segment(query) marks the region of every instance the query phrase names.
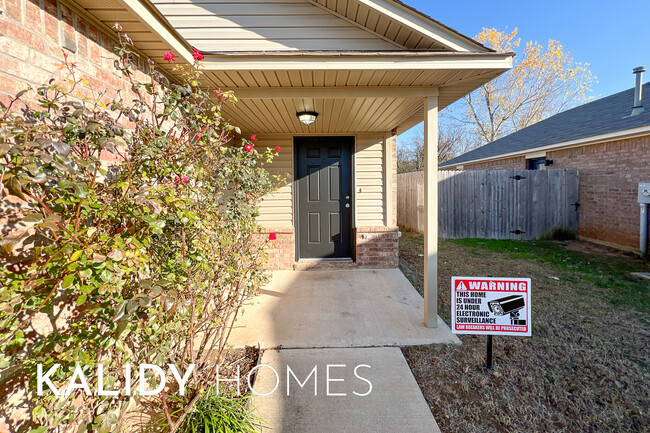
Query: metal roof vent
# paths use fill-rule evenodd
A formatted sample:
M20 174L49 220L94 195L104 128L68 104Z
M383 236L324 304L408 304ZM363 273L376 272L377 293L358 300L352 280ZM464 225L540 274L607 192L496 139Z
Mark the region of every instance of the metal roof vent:
M642 75L646 70L646 66L639 66L635 68L634 67L633 72L636 76L636 81L634 95L634 104L632 109L631 116L637 115L644 112L643 104L642 99Z

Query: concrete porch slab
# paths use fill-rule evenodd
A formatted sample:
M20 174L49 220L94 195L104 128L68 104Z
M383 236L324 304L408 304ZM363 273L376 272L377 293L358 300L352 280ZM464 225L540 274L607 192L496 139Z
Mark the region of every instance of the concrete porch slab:
M426 328L423 322L424 301L399 269L367 270L356 269L350 270L296 271L275 271L270 283L262 289L260 294L245 306L243 315L236 322L228 342L235 347L260 344L261 348L278 348L356 347L422 345L435 343L460 344L459 340L438 316L438 328Z
M258 416L265 421L266 427L261 432L286 433L330 433L334 432L375 433L440 433L439 428L399 348L342 348L336 349L322 349L266 350L261 363L272 367L279 375L279 384L275 392L267 396L256 396L253 402ZM262 394L270 392L276 385L277 377L271 368L261 367L255 383L255 391ZM327 396L327 364L345 365L345 367L330 367L330 379L343 379L344 381L330 381L329 393L347 394L343 396ZM300 387L295 379L291 377L289 395L287 395L287 365L304 386ZM354 375L355 368L363 364L371 367L358 367L357 374L372 383L372 390L366 397L353 394L366 394L370 389L369 384ZM317 388L315 397L314 376L304 382L316 365Z

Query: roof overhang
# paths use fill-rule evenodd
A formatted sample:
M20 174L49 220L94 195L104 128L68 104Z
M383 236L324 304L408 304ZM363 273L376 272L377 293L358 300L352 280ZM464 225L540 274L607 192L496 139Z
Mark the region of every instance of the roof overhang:
M438 42L442 45L454 51L491 51L491 50L471 39L448 27L400 1L392 0L355 0L360 3L395 21L413 30Z
M443 35L451 39L445 43L458 51L393 50L389 51L337 51L223 52L206 53L203 65L207 86L233 90L240 100L235 108L225 107L224 112L232 123L260 133L307 133L391 131L396 128L401 132L423 120L423 99L437 93L440 110L512 67L513 53L496 53L461 35L455 36L448 28L394 0L349 0L374 8L422 33L439 32L435 40L444 42ZM172 77L179 72L174 70L173 65L163 61L162 53L169 50L177 54L177 63L192 63L192 47L179 34L149 0L116 0L98 9L94 0L75 0L100 21L109 27L117 20L133 40L136 47L155 61L156 66ZM296 122L295 111L320 109L322 115L312 127L305 127ZM353 124L332 120L341 117L341 110L362 110L367 118L359 119Z
M578 139L541 146L534 147L487 157L461 161L456 162L450 161L441 164L440 167L461 167L467 165L504 159L516 157L527 156L532 154L590 145L616 140L648 135L650 134L650 125L641 127L617 131L609 133L586 137Z

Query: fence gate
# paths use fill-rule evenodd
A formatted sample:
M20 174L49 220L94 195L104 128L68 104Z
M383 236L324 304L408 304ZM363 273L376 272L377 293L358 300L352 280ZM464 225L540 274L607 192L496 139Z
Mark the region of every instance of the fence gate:
M509 170L439 171L439 237L444 238L474 238L530 240L545 237L557 230L578 233L579 191L579 176L577 170L567 169L547 170ZM398 174L398 223L408 229L424 232L424 181L423 172Z

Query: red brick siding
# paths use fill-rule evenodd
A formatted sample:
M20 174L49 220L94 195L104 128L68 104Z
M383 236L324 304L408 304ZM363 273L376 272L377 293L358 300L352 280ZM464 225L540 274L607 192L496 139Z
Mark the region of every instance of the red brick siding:
M265 229L262 234L262 241L267 241L270 233L276 233L276 239L268 241L267 246L268 261L265 267L270 270L292 270L295 262L295 237L294 230L284 228L276 230L270 229Z
M396 227L359 227L354 230L356 247L356 262L358 267L375 268L394 268L398 267L399 252L398 245L398 231Z
M85 96L90 96L90 89L107 92L106 98L115 96L119 90L126 101L134 99L130 85L113 66L113 62L116 58L112 50L116 44L115 35L94 22L89 16L83 16L56 0L5 0L5 11L0 16L0 100L6 104L14 94L30 86L35 87L47 82L51 77L62 77L67 73L55 65L62 63L64 50L69 56L69 61L76 63L78 75L88 79L89 85L76 88ZM137 60L139 68L134 68L134 78L139 81L150 81L144 72L146 59L141 57Z
M638 182L650 182L650 136L635 138L620 140L549 152L547 158L553 160L552 168L574 168L579 170L580 178L580 212L579 235L585 238L592 239L628 249L639 249L639 230L640 208L637 200Z
M284 228L276 230L265 229L261 236L261 241L267 241L270 232L276 233L276 240L269 241L267 245L268 262L265 267L270 270L313 269L323 269L327 268L344 269L357 267L374 268L394 268L398 266L398 234L397 227L362 227L354 230L356 254L356 261L352 263L320 263L316 264L310 263L296 266L295 245L295 234L293 230ZM367 239L362 238L367 235Z

